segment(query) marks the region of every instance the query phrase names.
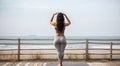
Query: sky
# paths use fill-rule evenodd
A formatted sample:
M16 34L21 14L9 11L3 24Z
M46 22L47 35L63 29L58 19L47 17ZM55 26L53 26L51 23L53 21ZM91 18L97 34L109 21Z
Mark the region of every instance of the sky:
M56 12L62 12L66 14L69 18L71 21L71 25L67 27L66 26L65 35L68 36L120 36L120 0L0 0L0 36L53 36L55 35L55 31L53 26L51 26L49 22L52 15ZM55 22L55 19L54 20Z

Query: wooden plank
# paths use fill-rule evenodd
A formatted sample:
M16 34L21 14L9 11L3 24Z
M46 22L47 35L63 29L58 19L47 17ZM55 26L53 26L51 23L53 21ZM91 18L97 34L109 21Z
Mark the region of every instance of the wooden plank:
M112 61L112 41L110 44L110 61Z
M20 39L18 39L18 61L20 61Z
M88 39L86 39L86 62L88 59Z

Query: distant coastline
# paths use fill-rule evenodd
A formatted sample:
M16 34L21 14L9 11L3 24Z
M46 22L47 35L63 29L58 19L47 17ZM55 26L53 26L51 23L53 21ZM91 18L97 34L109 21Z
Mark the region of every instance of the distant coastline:
M120 39L120 36L66 36L66 38L72 38L75 39L73 38L78 39ZM53 36L39 36L33 35L30 35L26 36L0 36L0 39L5 38L12 38L10 39L15 38L13 39L22 38L28 38L26 39L30 38L29 39L35 38L33 39L39 39L37 38L41 39L44 38L42 39L48 38L53 39L55 37Z

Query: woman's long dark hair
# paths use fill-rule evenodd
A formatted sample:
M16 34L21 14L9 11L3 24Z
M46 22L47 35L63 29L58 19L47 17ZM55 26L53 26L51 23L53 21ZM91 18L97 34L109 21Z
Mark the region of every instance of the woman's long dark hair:
M64 29L64 18L63 13L58 13L56 21L57 23L56 28L57 26L58 31L62 32Z

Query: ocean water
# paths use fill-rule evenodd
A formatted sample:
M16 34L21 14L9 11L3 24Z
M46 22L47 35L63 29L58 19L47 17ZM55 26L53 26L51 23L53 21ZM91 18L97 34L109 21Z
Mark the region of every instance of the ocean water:
M53 42L54 36L1 36L0 39L0 49L17 49L18 47L18 41L17 39L19 38L21 39L20 43L21 43L20 47L22 48L20 49L55 49L54 44L53 46ZM88 45L90 49L95 49L93 48L97 49L101 48L105 49L109 49L110 47L110 42L114 43L113 44L113 48L116 49L120 49L120 37L116 36L118 37L112 36L66 36L67 42L66 50L67 49L82 49L86 48L86 43L85 45L86 39L88 39L89 45ZM89 40L91 39L103 39L101 40ZM7 39L15 39L17 40L5 40ZM112 39L110 40L105 40L107 39Z

